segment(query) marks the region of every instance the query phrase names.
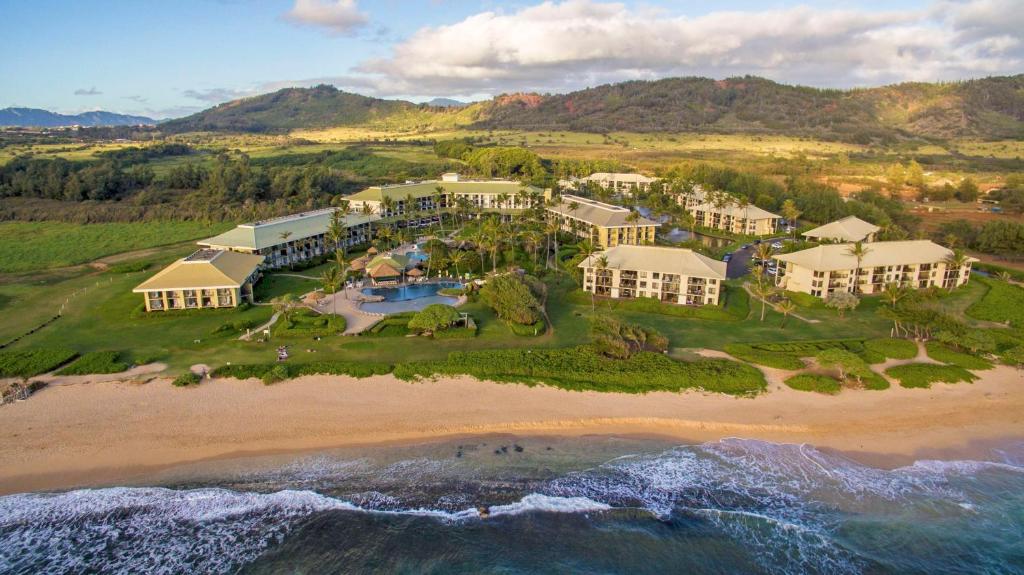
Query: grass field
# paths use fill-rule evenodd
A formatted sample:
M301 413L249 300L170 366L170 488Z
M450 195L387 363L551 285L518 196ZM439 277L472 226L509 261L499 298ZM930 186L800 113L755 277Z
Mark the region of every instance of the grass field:
M0 273L23 272L74 265L89 262L102 257L127 251L172 244L214 235L230 228L231 224L212 224L204 222L170 222L108 223L82 225L57 222L0 222Z

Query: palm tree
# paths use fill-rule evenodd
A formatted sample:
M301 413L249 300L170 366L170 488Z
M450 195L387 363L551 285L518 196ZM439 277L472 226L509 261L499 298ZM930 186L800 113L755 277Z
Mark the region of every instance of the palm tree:
M854 287L854 294L859 293L859 274L864 257L870 252L870 248L864 245L863 242L858 241L851 245L846 251L847 255L855 257L857 264L854 273L853 283Z
M796 206L795 202L791 199L788 199L783 202L782 209L783 216L791 223L793 237L795 240L797 230L796 221L802 213Z
M901 300L907 295L908 291L906 287L902 286L897 282L889 282L884 286L882 294L884 300L888 301L891 305L892 309L895 309L897 304Z
M996 276L998 279L1006 283L1011 283L1013 278L1010 272L1004 270L997 273Z
M394 199L390 196L384 196L381 202L382 217L389 217L392 215L392 211L395 209L396 203Z
M321 281L324 287L325 292L331 293L332 303L334 313L336 314L336 293L338 290L342 280L337 267L329 267L321 274Z
M406 217L406 227L407 229L411 228L412 220L418 217L418 210L415 204L416 200L412 194L408 193L405 198L404 203L404 210Z
M344 251L343 239L345 235L346 224L342 216L341 210L336 210L331 214L331 218L326 233L332 245L335 252L339 250Z
M536 266L536 262L538 253L538 249L543 238L539 231L533 230L527 230L521 234L523 244L531 254L531 260Z
M280 232L279 237L284 245L284 249L286 258L286 263L291 264L291 260L290 249L288 245L288 240L292 235L291 231Z
M455 267L457 277L461 275L459 270L459 266L465 264L467 260L468 254L462 250L456 249L454 252L450 253L449 258L450 263Z
M780 325L781 330L785 328L788 318L789 314L796 310L796 304L790 300L786 299L776 304L776 310L783 314L783 319Z
M594 291L592 291L592 312L596 310L595 296L597 287L597 277L603 275L603 272L608 269L609 262L606 255L602 254L597 259L595 263L595 276Z
M386 249L390 248L391 240L394 236L394 232L390 226L381 226L377 231L377 236L384 244Z
M949 291L951 291L956 287L960 277L962 269L969 261L969 257L965 254L963 250L955 249L952 253L948 254L943 260L946 266L946 274L947 278L951 277L954 281L947 281ZM951 270L955 270L955 276L951 275Z
M441 210L441 200L443 199L445 192L445 188L439 185L434 188L432 196L436 213L438 217L438 223L441 231L443 235L443 216Z
M758 244L754 255L760 261L759 265L760 269L759 273L763 274L763 272L767 267L767 266L770 261L774 251L770 244L766 242L762 242L761 244Z
M550 247L550 243L553 238L554 244L554 250L555 256L557 259L558 247L558 233L560 229L559 222L555 219L549 219L545 225L545 233L548 238L548 244L546 245L545 258L545 267L550 267L551 256Z
M273 299L271 302L275 312L280 314L284 321L289 322L291 318L291 314L298 305L298 301L295 295L291 293L287 293Z
M480 259L481 275L484 275L485 265L484 257L487 250L487 245L488 237L482 228L482 226L478 226L473 232L469 239L473 242L475 250L478 254Z
M762 303L760 321L764 322L767 302L767 299L775 292L775 288L771 284L765 283L762 281L758 281L753 288L754 294L760 298Z

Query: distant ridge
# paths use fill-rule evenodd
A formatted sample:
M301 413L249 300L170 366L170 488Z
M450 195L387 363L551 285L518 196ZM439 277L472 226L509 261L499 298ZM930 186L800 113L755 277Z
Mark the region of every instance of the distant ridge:
M435 98L425 103L426 105L434 107L452 107L459 108L468 106L468 103L453 99L447 98Z
M0 126L7 127L51 127L82 126L93 127L104 126L155 125L157 121L149 117L118 114L104 111L94 111L71 115L60 114L41 109L8 107L0 110Z
M985 139L1024 139L1024 74L947 83L909 83L873 88L839 90L792 86L750 76L719 80L692 77L610 84L563 94L516 93L500 95L490 100L457 107L441 105L452 100L439 98L424 104L367 97L323 85L310 88L291 88L230 102L161 125L167 132L220 131L284 133L292 130L353 126L384 130L428 131L455 128L595 132L691 132L794 135L862 143L928 138L974 137Z

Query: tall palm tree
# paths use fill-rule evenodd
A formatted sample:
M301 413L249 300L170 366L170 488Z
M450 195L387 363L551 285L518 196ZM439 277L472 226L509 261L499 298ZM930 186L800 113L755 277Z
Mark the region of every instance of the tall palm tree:
M390 217L396 205L395 200L391 196L385 195L381 201L381 205L382 217Z
M761 244L758 244L754 254L760 261L759 265L760 271L759 273L763 274L769 263L774 252L774 251L770 244L766 242L762 242Z
M331 215L330 221L327 229L326 234L331 243L334 252L341 250L344 254L344 244L343 239L345 235L346 227L345 221L340 210L335 210Z
M404 210L406 218L406 229L411 229L412 220L418 218L418 209L416 206L416 200L412 194L408 193L405 198L404 203Z
M480 272L483 276L485 268L485 262L484 258L487 251L488 236L482 228L482 226L477 226L470 236L470 240L473 242L475 251L478 253L480 261Z
M776 292L775 287L768 283L759 280L753 287L754 294L760 298L762 303L760 319L763 322L765 318L766 307L768 298Z
M597 285L597 277L603 274L604 271L608 269L609 261L606 255L604 254L599 256L595 262L595 279L594 290L592 293L592 312L596 310L596 306L595 297Z
M272 305L274 310L281 315L285 322L289 322L291 318L291 314L298 305L298 301L295 295L291 293L286 293L271 300Z
M783 202L782 208L782 212L784 216L790 223L792 230L793 237L795 240L797 227L796 222L802 213L796 206L795 202L791 199L788 199Z
M854 287L854 294L859 293L860 289L859 273L861 268L864 257L870 252L870 248L864 245L863 242L858 241L851 245L846 251L847 255L853 256L856 260L857 264L854 273L853 283Z
M376 234L378 238L384 243L386 249L389 249L391 244L391 240L394 236L394 233L391 227L386 225L379 228Z
M438 220L439 228L443 235L443 217L441 209L441 203L445 193L445 188L439 185L434 188L432 196Z
M891 305L892 309L895 309L898 302L904 298L909 293L906 287L902 286L897 282L889 282L884 286L882 294L884 300L888 301Z
M467 261L468 254L460 249L457 249L449 254L449 261L455 268L457 278L462 276L459 269L460 265L464 265Z
M788 320L788 315L796 310L796 305L790 300L786 299L776 304L776 310L783 314L783 319L780 325L780 329L784 329Z
M958 282L963 268L968 262L969 258L962 249L955 249L942 260L946 267L946 275L951 276L951 270L955 270L955 277L954 281L950 282L948 288L950 292L955 288Z
M336 315L336 292L338 291L341 281L341 277L337 267L329 267L321 274L321 281L324 287L325 292L330 293L332 298L333 311Z
M545 233L548 238L548 243L545 250L545 267L550 267L551 258L550 245L551 240L553 239L555 256L557 259L558 247L558 234L560 227L557 219L552 218L547 221L545 225Z

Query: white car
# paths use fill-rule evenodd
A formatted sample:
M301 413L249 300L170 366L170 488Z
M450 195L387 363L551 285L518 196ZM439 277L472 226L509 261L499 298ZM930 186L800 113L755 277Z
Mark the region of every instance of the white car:
M781 242L775 241L777 242L772 243L771 246L772 248L777 249L782 249L783 245Z

